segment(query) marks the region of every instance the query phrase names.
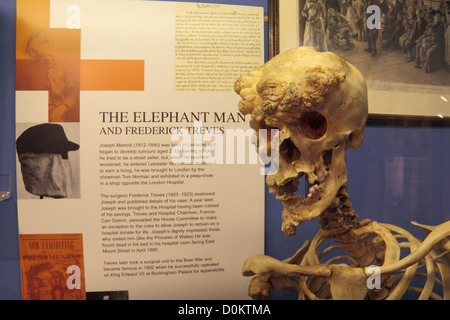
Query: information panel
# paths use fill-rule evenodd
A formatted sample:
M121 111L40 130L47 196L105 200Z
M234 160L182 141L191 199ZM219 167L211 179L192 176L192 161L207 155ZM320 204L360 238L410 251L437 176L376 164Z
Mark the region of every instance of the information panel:
M264 162L252 160L252 134L248 130L248 119L238 112L239 96L232 90L235 79L264 63L263 8L257 7L151 1L17 0L16 91L17 169L19 229L23 261L32 255L23 251L26 246L52 243L44 239L63 239L77 237L77 246L68 247L65 240L55 240L50 255L47 251L33 252L33 257L39 256L40 264L58 263L58 274L63 274L66 296L93 299L247 299L248 280L241 275L241 266L247 257L264 251ZM38 280L46 284L47 294L55 280L47 271ZM33 299L50 299L50 295L34 293ZM66 256L79 259L61 259Z

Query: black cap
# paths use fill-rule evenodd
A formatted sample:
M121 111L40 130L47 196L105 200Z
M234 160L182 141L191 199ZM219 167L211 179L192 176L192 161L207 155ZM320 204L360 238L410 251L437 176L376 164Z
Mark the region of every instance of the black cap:
M68 140L62 126L58 124L45 123L31 127L24 131L16 140L16 145L17 153L21 154L29 152L38 153L50 153L66 155L70 151L74 151L79 149L79 145Z

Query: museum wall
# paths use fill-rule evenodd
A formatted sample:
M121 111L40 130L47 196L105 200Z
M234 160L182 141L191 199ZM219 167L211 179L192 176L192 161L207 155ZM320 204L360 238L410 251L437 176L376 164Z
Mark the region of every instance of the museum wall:
M15 1L2 1L0 4L0 23L1 27L0 38L1 47L0 54L0 61L2 72L0 79L0 123L0 170L2 174L9 174L12 178L12 190L15 190L16 185L15 172L15 82ZM1 241L0 258L0 268L1 272L0 279L0 299L21 299L20 267L18 243L17 200L16 193L13 191L10 199L3 201L0 205L0 237Z

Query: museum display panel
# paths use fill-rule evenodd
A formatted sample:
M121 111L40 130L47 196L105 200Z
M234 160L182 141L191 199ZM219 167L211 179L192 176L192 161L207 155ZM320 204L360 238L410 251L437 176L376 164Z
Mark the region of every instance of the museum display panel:
M431 1L423 3L432 30L443 28L441 59L424 55L419 68L405 61L413 51L385 42L389 32L385 17L368 10L363 18L379 31L376 50L370 48L370 31L354 28L359 1L344 14L342 4L317 1L112 1L18 0L1 3L3 51L2 102L3 106L0 175L6 180L0 203L3 246L1 250L1 299L130 299L161 300L258 299L285 300L308 299L448 299L449 173L449 72L445 54L448 49L446 7ZM37 286L51 278L62 287Z
M82 234L83 247L67 265L80 267L80 282L85 282L87 292L68 296L76 298L89 298L89 292L126 291L129 299L180 299L188 295L194 299L228 299L245 295L243 287L239 288L239 262L254 249L263 253L263 178L257 165L235 162L235 153L247 151L234 144L246 119L231 108L237 101L233 89L234 78L264 62L263 8L213 4L128 1L122 2L94 1L31 1L17 1L16 58L16 145L19 163L17 175L19 234L34 236L35 250L21 251L23 299L28 299L32 270L52 261L54 254L47 253L46 248L66 244L67 240L47 240L49 234ZM47 255L49 260L29 266L25 262L31 259L45 259ZM222 282L221 291L210 287ZM250 207L245 200L249 197L255 200ZM59 274L73 275L60 268ZM233 187L233 181L239 181L239 188ZM250 241L247 232L254 235ZM194 282L197 290L192 292Z

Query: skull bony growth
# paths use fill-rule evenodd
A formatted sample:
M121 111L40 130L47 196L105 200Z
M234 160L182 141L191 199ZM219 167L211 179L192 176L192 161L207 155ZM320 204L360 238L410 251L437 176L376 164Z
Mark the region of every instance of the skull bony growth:
M333 204L339 190L347 181L347 174L344 151L349 148L358 149L363 139L364 127L367 117L367 87L364 79L357 69L331 52L321 53L310 47L298 47L275 57L264 65L241 77L235 82L235 90L242 98L239 104L240 111L245 114L251 114L250 126L258 132L259 129L279 129L279 161L277 174L268 175L266 180L270 192L276 193L276 199L283 203L282 222L282 229L285 235L294 235L297 226L318 216ZM299 190L307 189L302 197ZM306 187L300 184L303 177Z

